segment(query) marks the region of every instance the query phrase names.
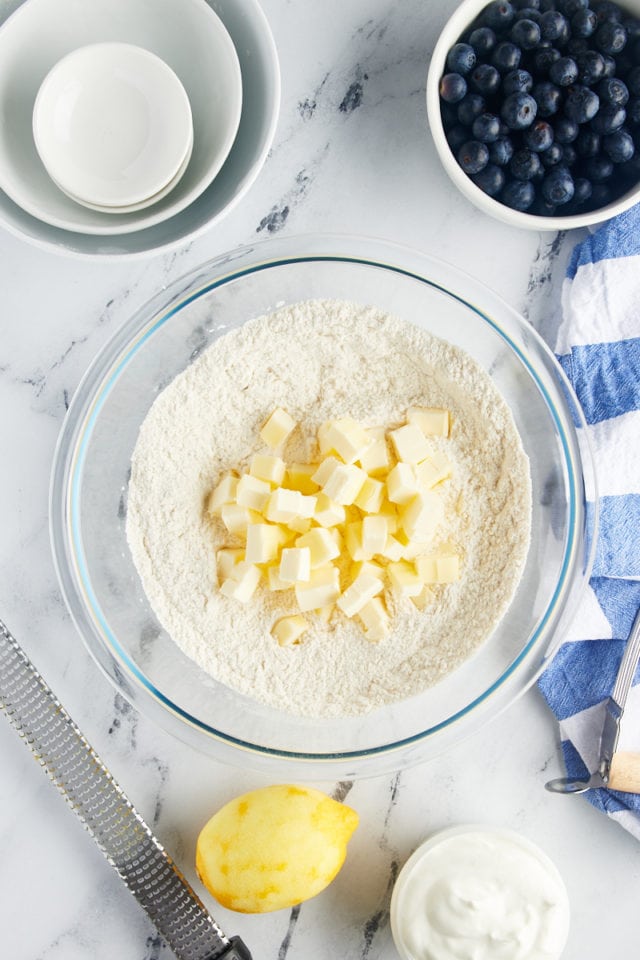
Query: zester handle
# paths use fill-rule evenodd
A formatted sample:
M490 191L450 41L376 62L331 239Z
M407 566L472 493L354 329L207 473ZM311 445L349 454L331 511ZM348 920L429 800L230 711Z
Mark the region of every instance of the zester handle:
M251 955L240 939L227 937L202 903L57 699L33 666L5 625L0 620L0 704L11 723L68 802L178 958L184 960L251 960Z

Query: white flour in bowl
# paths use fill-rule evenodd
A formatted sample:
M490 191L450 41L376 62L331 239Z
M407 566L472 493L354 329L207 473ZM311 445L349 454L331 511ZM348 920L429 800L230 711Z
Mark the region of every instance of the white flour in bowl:
M153 611L178 646L216 679L264 703L299 715L326 717L357 715L421 692L463 662L487 638L507 608L519 581L529 544L531 501L528 461L508 407L485 372L465 352L375 308L338 301L301 302L249 322L220 338L158 396L142 426L134 453L128 499L127 534L133 558ZM422 612L408 599L385 594L394 627L382 643L368 642L357 624L336 613L328 624L309 614L311 625L300 645L280 648L269 631L277 617L297 612L292 590L271 593L263 586L246 605L218 593L215 552L231 541L222 524L207 517L204 502L224 471L248 467L252 454L262 449L258 431L276 406L283 407L300 423L284 451L285 460L314 460L317 426L332 418L351 417L366 426L398 427L410 405L447 407L452 417L451 437L436 439L455 466L444 495L447 523L441 538L454 546L462 560L461 580L435 589L435 600Z

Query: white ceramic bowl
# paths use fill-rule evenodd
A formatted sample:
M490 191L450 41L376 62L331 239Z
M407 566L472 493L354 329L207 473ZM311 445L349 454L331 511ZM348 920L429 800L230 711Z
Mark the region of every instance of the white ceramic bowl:
M570 216L541 216L514 210L485 194L460 168L450 148L445 135L440 111L439 82L444 72L447 53L478 15L488 4L488 0L464 0L458 6L439 36L431 58L427 79L426 98L428 121L437 151L445 170L455 185L469 200L486 213L510 225L537 230L550 230L555 231L587 226L605 221L640 201L640 183L613 202L596 210ZM634 16L640 16L640 0L625 0L620 5Z
M33 131L36 148L49 175L64 192L79 202L110 209L153 203L168 184L175 181L193 142L193 130L190 103L183 86L173 70L159 57L139 46L111 42L84 46L63 57L48 73L38 92L33 113Z
M78 0L28 0L0 27L0 109L6 120L0 131L0 168L23 164L32 183L34 177L50 181L38 157L31 132L31 114L37 91L49 68L69 51L90 43L116 41L138 44L160 56L177 73L190 99L197 137L198 116L212 112L223 98L220 88L204 82L215 55L211 24L218 21L206 0L154 0L153 5L141 0L92 0L91 17L86 16L86 5ZM257 0L216 0L215 11L230 37L240 63L243 98L239 127L229 156L213 181L178 213L161 222L131 225L129 234L116 221L131 219L102 215L77 207L87 217L112 220L118 229L110 236L73 232L38 219L41 209L32 213L22 210L0 183L0 221L11 231L38 244L72 254L126 256L173 246L204 231L233 207L254 181L265 160L275 132L280 98L280 80L277 56L269 27ZM194 143L193 159L178 189L192 183L193 170L201 163L205 142ZM7 99L16 107L7 111ZM72 201L58 193L71 206Z

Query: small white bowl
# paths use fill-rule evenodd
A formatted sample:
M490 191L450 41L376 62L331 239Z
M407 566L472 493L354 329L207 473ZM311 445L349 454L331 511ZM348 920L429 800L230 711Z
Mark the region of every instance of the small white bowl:
M64 57L47 73L36 98L33 114L33 131L36 148L49 175L63 191L77 201L96 207L119 208L149 203L174 180L193 141L192 115L188 97L176 73L158 56L142 47L126 43L110 42L85 45Z
M439 82L444 72L447 53L478 15L488 4L488 0L462 0L440 34L431 58L426 87L426 101L428 120L436 149L445 170L455 185L469 200L486 213L510 225L529 229L557 231L587 226L605 221L631 207L640 200L640 182L616 200L598 209L581 214L561 216L542 216L514 210L483 192L461 169L447 142L442 121L439 94ZM621 5L631 16L640 17L640 0L622 0Z

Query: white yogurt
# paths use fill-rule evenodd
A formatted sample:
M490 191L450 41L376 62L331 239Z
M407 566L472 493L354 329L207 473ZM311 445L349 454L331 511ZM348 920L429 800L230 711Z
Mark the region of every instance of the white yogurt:
M480 826L461 826L439 832L415 851L399 875L391 901L391 926L397 949L406 960L558 960L565 945L569 927L569 905L566 889L559 873L547 856L531 842L511 830Z

